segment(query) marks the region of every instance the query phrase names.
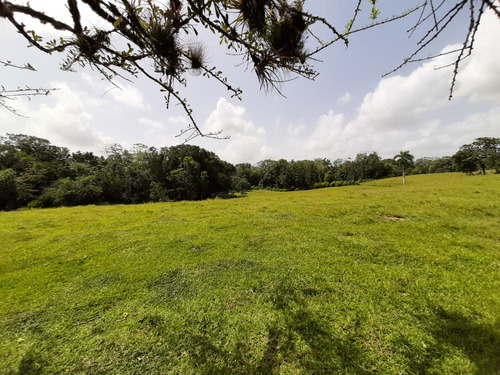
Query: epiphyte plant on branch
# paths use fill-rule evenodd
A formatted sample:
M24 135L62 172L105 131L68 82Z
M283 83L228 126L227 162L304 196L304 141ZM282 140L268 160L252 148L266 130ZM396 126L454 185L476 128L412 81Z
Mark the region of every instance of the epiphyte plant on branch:
M465 26L465 40L456 53L450 91L451 98L460 63L472 52L476 33L485 10L490 8L500 19L500 8L495 0L425 0L404 12L381 20L377 0L353 0L353 13L346 26L336 27L326 18L306 11L306 0L67 0L65 5L71 17L71 22L64 22L21 2L0 0L0 17L8 21L33 46L45 53L66 52L62 69L73 70L76 65L90 65L111 82L118 76L127 79L141 75L157 84L164 93L167 107L173 99L182 107L190 121L183 132L190 139L196 136L220 137L220 133L203 133L198 126L188 102L181 94L181 89L187 85L189 73L215 79L240 100L242 91L232 85L218 68L207 63L205 47L199 42L194 43L201 29L207 29L217 36L228 52L242 57L243 63L252 68L262 88L280 91L281 84L292 78L301 77L315 80L317 73L312 64L320 52L336 42L348 43L350 35L421 12L411 32L419 28L426 29L413 54L404 60L394 71L409 63L435 57L419 57L423 50L439 38L442 32L463 12L469 12L470 23ZM45 41L43 35L19 21L20 16L41 22L60 34L58 39ZM365 4L369 10L370 24L357 27L360 13ZM89 20L82 19L81 11L85 7L100 21L89 27ZM317 37L319 28L326 29L328 37Z

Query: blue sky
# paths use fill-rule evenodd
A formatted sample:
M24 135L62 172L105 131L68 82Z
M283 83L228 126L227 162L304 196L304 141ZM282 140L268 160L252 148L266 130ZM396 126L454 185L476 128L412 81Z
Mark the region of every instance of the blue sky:
M195 76L188 76L188 88L180 88L191 103L197 123L205 131L223 130L230 140L197 138L189 142L215 152L223 159L233 163L285 158L289 160L313 159L318 157L331 159L355 157L356 153L376 151L383 157L392 157L401 150L410 150L416 157L452 155L461 145L481 136L500 137L500 50L497 37L500 33L500 21L494 16L487 13L480 27L473 56L464 62L460 71L453 100L447 100L453 69L434 69L449 62L449 57L410 65L395 73L383 78L383 74L390 71L412 52L418 40L418 34L409 39L406 31L415 23L417 15L352 36L348 49L340 42L322 52L315 66L320 74L314 82L300 78L283 85L284 98L276 93L261 91L251 67L240 66L240 57L228 55L208 34L201 37L208 50L209 63L222 68L231 83L244 89L243 100L231 99L230 94L214 81ZM26 48L26 43L4 20L0 20L2 44L12 46L0 52L0 60L9 60L21 64L29 61L39 72L29 72L0 67L2 85L8 88L22 86L59 88L50 96L17 101L12 103L25 117L16 116L4 110L0 111L0 133L24 133L48 139L54 144L69 147L72 151L85 150L102 153L109 144L118 143L130 148L135 142L158 147L180 144L184 138L176 137L188 122L182 110L174 106L167 110L158 88L148 80L116 81L122 89L116 89L89 68L79 69L77 74L59 71L62 55L45 56L32 48ZM356 1L307 0L306 4L311 11L323 16L342 28L350 17ZM458 22L422 56L449 49L464 39L464 22ZM68 17L63 1L31 0L31 5L50 14ZM379 0L382 19L418 2ZM365 3L364 16L359 25L368 23L368 7Z

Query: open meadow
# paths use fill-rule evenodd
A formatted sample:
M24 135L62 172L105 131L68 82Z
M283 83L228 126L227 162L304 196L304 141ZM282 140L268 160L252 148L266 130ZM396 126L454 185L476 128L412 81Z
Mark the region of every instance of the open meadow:
M0 374L423 374L500 374L500 175L431 174L407 177L407 185L402 187L401 178L373 181L354 186L292 192L251 191L245 198L189 202L41 209L0 213Z

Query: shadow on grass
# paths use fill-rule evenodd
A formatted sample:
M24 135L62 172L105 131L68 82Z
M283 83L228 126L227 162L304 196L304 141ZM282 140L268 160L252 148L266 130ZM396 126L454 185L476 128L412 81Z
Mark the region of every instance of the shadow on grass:
M223 345L216 345L210 336L196 336L190 338L190 356L200 373L211 374L273 374L285 372L295 372L313 374L370 374L380 372L379 366L384 359L376 356L363 343L363 339L354 327L348 331L339 330L327 317L318 315L318 312L307 307L304 298L311 290L291 290L283 289L274 291L271 296L278 318L268 326L264 345L257 354L249 342L238 342L231 347ZM441 373L449 373L449 365L454 366L458 355L471 361L472 368L465 365L464 371L480 374L500 374L500 336L496 327L482 324L456 313L437 308L433 314L422 319L428 331L434 337L434 345L426 350L411 348L411 343L399 342L394 349L409 348L399 359L404 361L406 370L412 374ZM461 368L454 368L454 373Z
M370 329L360 316L350 323L351 327L345 328L313 306L310 301L330 299L335 290L316 288L288 276L278 285L259 284L253 288L260 302L271 307L272 318L267 320L266 327L259 332L250 332L253 342L226 337L229 330L222 328L224 317L219 320L216 315L202 319L198 316L192 315L193 322L185 324L189 328L177 336L177 346L188 358L191 368L202 374L262 374L285 373L327 374L331 373L350 374L368 374L398 369L411 374L442 373L458 373L461 369L450 370L450 366L464 366L463 372L483 374L500 374L500 320L496 326L482 323L478 320L438 307L433 308L428 315L417 317L420 321L419 327L432 343L426 346L420 341L405 336L409 331L401 332L401 337L395 341L382 340L379 353L369 345L367 334ZM195 295L198 285L192 284L192 275L179 271L173 271L162 276L152 287L158 290L157 299L174 305L177 298L183 299ZM213 267L213 274L224 275L224 270L232 268L251 269L255 264L240 261L220 263ZM392 361L394 368L386 363ZM412 319L405 324L412 324Z
M425 330L432 338L433 343L426 350L403 336L393 342L394 347L403 352L409 373L414 374L468 373L489 375L500 374L500 337L498 324L494 325L482 324L459 313L445 310L440 306L433 309L433 314L419 317Z
M23 357L20 362L17 370L8 372L7 375L35 375L44 374L45 372L44 367L45 369L46 364L39 354L35 353L32 351L28 351Z
M369 350L355 337L356 333L343 332L330 321L305 306L303 291L296 291L284 288L273 291L270 296L276 310L276 318L272 323L268 324L266 332L263 336L264 344L259 347L252 346L250 342L240 341L231 345L225 345L215 344L214 338L209 335L191 335L185 343L189 350L190 361L199 373L208 374L273 374L285 372L315 374L345 373L362 374L372 373L371 368L365 355ZM312 291L307 289L306 294Z
M284 320L283 327L271 327L269 331L268 348L262 359L262 373L266 373L266 370L279 369L279 359L289 363L298 363L300 368L311 374L339 373L339 372L360 374L369 373L366 369L366 362L368 351L356 337L355 331L349 332L343 332L336 327L333 322L323 316L319 316L317 311L309 309L305 303L308 298L325 292L308 287L300 287L293 289L287 286L276 289L272 297L273 304ZM298 343L301 343L301 348L297 347Z
M500 374L500 321L496 323L496 327L493 325L481 324L456 312L444 310L441 306L435 309L435 320L432 324L430 330L437 342L437 348L439 352L444 353L448 351L450 346L458 349L467 356L472 363L477 367L479 374Z

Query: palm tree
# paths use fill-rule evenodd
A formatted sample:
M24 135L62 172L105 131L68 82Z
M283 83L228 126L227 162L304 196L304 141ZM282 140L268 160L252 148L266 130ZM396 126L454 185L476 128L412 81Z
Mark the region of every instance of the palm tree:
M394 160L398 163L397 164L401 166L403 170L403 185L405 185L405 169L413 164L414 156L409 153L411 152L407 151L400 151L400 153L394 156Z

